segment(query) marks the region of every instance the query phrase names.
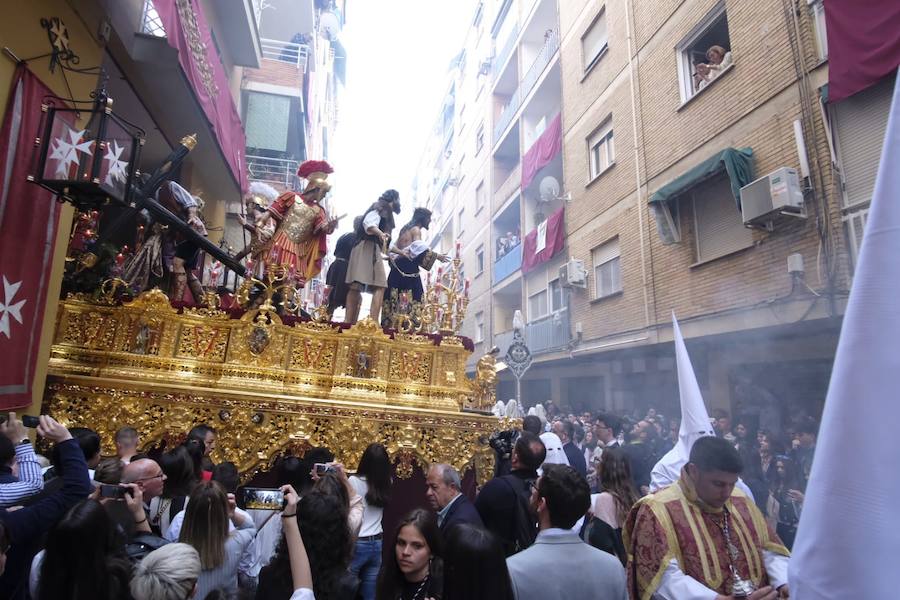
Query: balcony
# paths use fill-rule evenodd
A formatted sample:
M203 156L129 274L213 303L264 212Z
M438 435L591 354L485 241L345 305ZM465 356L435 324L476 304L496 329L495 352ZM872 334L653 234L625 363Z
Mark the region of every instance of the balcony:
M497 205L501 204L511 197L516 192L521 188L521 162L519 162L510 172L506 179L503 182L496 190L495 195L498 201Z
M292 188L293 179L300 163L294 160L274 158L252 155L247 155L246 158L251 181L259 181L267 183L271 185L280 191Z
M287 42L266 38L262 38L261 42L263 58L284 63L295 65L302 74L307 72L310 47L306 44Z
M510 56L515 48L519 32L519 26L514 26L507 39L503 48L494 59L493 64L493 83L496 83L503 71Z
M526 324L524 335L526 344L531 352L535 356L563 349L567 347L572 338L571 336L568 311L564 310ZM505 355L513 339L513 331L499 333L494 336L494 345L498 346L500 358Z
M517 88L503 109L495 127L493 140L495 145L501 139L502 135L514 118L524 99L528 97L543 72L559 49L559 31L553 30L547 37L545 42L534 61L526 72Z
M522 261L522 248L523 244L521 242L504 255L495 261L493 271L493 284L496 285L520 269Z

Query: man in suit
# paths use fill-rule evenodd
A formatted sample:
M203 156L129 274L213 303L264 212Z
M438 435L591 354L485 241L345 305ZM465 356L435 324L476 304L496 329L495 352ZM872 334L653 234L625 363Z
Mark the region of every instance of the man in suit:
M537 517L540 530L534 545L506 559L516 600L567 600L571 598L589 598L599 600L625 600L627 596L625 571L620 562L613 556L586 544L571 529L590 507L590 490L586 481L571 466L545 464L543 474L532 491L531 504ZM563 573L563 577L549 575Z
M450 528L458 524L467 523L483 528L484 526L481 518L475 507L466 496L461 493L461 481L458 472L448 464L435 464L429 470L426 478L427 486L426 496L431 506L437 513L438 524L442 532L446 534Z
M563 444L563 449L567 457L569 465L575 468L583 477L587 477L587 469L583 451L578 448L574 442L574 437L575 425L569 420L563 420L554 423L554 432L560 439Z

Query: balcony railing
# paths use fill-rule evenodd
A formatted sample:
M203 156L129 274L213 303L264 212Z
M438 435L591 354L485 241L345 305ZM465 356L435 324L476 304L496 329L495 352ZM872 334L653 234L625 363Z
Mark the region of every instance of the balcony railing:
M309 49L309 45L264 38L260 39L263 58L295 65L303 73L307 72Z
M527 324L524 333L525 341L531 353L535 356L566 348L572 339L570 331L568 311L564 310ZM501 358L505 355L513 338L513 331L497 333L494 337L494 345L498 346Z
M501 115L495 127L493 140L495 145L501 139L502 135L516 114L522 102L529 94L559 48L559 33L554 30L549 33L542 48L520 82L518 87L502 110Z
M166 37L166 32L152 0L146 0L143 7L141 25L141 33L158 37Z
M495 194L498 201L494 206L499 206L504 202L517 190L521 187L521 162L519 162L512 170L507 177L496 190Z
M520 269L522 261L522 248L523 244L521 242L495 261L493 271L493 284L495 285L502 281Z
M516 47L516 41L518 37L519 29L519 25L514 26L507 39L503 48L496 56L493 61L493 82L496 82L503 71L508 58Z
M299 163L294 160L274 158L252 155L247 155L246 158L251 180L264 182L282 189L291 188Z

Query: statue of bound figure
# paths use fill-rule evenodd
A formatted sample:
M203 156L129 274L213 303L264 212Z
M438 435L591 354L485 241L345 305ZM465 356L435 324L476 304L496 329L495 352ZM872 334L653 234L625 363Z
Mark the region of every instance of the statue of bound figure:
M268 207L267 212L257 221L257 228L262 229L274 220L275 230L265 261L266 267L281 266L285 268L292 283L303 288L308 280L315 277L321 270L323 259L327 252L327 236L335 230L337 219L329 217L322 203L331 186L326 177L334 170L326 161L306 161L300 165L297 175L307 181L304 190L301 194L291 191L283 193Z
M499 347L493 346L490 351L478 359L475 369L475 377L471 384L474 394L474 400L473 404L470 408L481 411L490 411L496 400L496 387L497 381L496 368L497 360L496 358L499 353Z

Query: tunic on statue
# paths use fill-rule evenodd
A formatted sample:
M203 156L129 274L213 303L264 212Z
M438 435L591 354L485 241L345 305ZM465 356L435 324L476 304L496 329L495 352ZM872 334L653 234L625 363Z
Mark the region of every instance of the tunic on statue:
M772 584L767 570L766 553L786 557L790 554L766 523L765 519L753 502L736 488L722 510L717 510L704 504L698 499L686 471L682 470L682 475L676 483L652 495L644 497L634 506L625 523L623 537L628 556L627 572L630 598L634 600L650 600L664 582L670 562L674 560L682 573L719 594L730 596L733 582L732 563L739 577L753 583L756 589ZM729 537L736 548L735 559L731 558L723 527L726 510L728 514Z
M321 270L323 258L327 252L327 235L322 228L328 221L325 211L319 204L293 192L287 192L278 197L268 209L280 222L272 239L267 265L284 265L294 272L296 281L302 285L308 280L316 276Z
M366 233L367 228L376 227L381 231L389 234L393 228L393 220L388 212L388 218L379 215L377 208L373 206L365 214L357 231L357 242L351 251L345 280L347 284L361 284L367 288L387 288L387 276L382 255L382 247L378 238Z

